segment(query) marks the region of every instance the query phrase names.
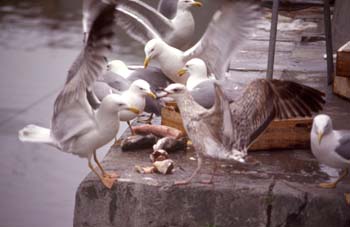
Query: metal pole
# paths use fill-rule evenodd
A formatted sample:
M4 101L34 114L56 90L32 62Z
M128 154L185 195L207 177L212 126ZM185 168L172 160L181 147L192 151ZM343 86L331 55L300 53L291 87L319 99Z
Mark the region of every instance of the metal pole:
M327 65L327 81L328 85L332 83L333 81L333 74L334 70L333 59L333 53L332 40L331 21L330 7L329 0L324 0L324 23L325 27L326 45Z
M267 79L271 79L273 78L274 62L275 52L276 40L277 30L278 18L279 0L273 0L272 12L271 25L270 31L269 48L268 59L267 72L267 76L266 74Z

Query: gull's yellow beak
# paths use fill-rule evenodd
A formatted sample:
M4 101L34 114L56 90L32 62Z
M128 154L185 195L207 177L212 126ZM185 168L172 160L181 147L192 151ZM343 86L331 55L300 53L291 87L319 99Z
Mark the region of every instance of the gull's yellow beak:
M323 133L321 132L317 132L317 135L319 144L321 144L321 142L323 137Z
M140 114L141 113L139 109L135 107L128 107L127 110L132 112L136 114Z
M157 97L153 92L146 93L149 94L147 95L153 98L154 99L158 98Z
M151 58L150 57L146 57L144 60L144 68L147 68L151 60Z
M181 69L177 72L178 77L179 76L180 77L187 73L187 69L185 68L183 68Z
M203 4L201 2L195 1L192 3L192 6L198 7L202 7Z

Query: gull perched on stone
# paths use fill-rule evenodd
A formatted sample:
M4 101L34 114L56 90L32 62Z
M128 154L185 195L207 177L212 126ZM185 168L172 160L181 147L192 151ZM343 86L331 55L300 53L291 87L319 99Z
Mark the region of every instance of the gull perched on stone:
M339 168L343 169L343 173L335 182L327 183L321 183L319 187L328 188L335 188L338 182L348 175L348 171L350 166L350 130L334 130L333 127L331 118L327 115L323 114L319 114L314 118L310 138L311 136L311 148L312 152L319 162L334 168Z
M249 147L254 141L267 127L274 118L286 119L287 118L301 116L311 116L312 112L316 112L322 109L323 99L324 94L317 90L294 82L288 81L257 79L246 86L239 97L234 101L230 103L224 95L222 90L219 85L215 85L216 98L214 106L208 110L197 104L185 86L181 84L171 84L164 90L168 96L175 100L179 108L186 132L193 144L198 156L198 160L197 167L190 177L183 181L176 182L176 184L188 184L200 169L203 156L215 159L220 159L235 160L241 162L245 162L245 158Z
M88 38L83 49L72 65L68 73L65 85L56 99L54 105L54 112L52 117L50 129L34 125L29 125L19 131L19 139L25 142L44 143L55 147L62 151L76 155L80 157L88 159L88 165L91 169L100 179L106 187L111 188L116 178L116 174L107 173L103 168L97 159L96 150L106 144L114 138L119 129L119 121L118 112L124 110L128 110L138 112L138 110L127 105L118 95L112 94L105 97L102 102L98 110L94 111L87 99L87 91L96 80L103 72L105 68L105 56L111 52L111 40L113 36L115 4L104 4L101 8L95 19L92 23ZM91 162L92 156L103 174L101 175L95 170Z
M138 0L128 0L130 1L125 1L117 7L118 25L125 29L130 36L139 42L144 43L156 37L160 38L170 45L182 49L186 49L190 44L194 33L195 23L190 9L193 5L199 7L203 4L194 0L178 0L176 13L173 19L169 19L152 7ZM169 4L168 3L162 7L169 8Z
M145 55L144 65L146 68L153 58L158 63L164 74L174 82L179 83L186 84L187 76L179 77L175 74L184 66L186 62L194 58L201 58L206 64L210 74L214 74L217 80L220 76L224 76L228 68L232 56L241 44L243 40L255 25L256 19L260 16L257 10L258 6L248 1L230 1L226 0L218 11L214 15L206 31L200 40L191 48L185 51L182 51L166 43L160 38L156 36L146 44L144 49Z

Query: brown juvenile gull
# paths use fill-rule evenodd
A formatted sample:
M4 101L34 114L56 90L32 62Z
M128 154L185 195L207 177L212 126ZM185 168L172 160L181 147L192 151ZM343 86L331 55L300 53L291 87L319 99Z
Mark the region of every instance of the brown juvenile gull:
M329 116L324 114L319 114L314 119L310 137L311 139L311 148L312 152L319 162L334 168L339 168L343 169L343 173L335 182L327 183L321 183L319 187L326 188L335 188L338 182L348 175L348 170L350 166L350 130L334 130L332 125L332 121Z
M119 129L119 121L118 112L127 109L138 113L138 110L129 106L117 95L112 94L105 97L102 102L98 110L94 111L87 101L87 91L90 87L103 72L105 65L105 56L111 52L111 44L113 35L115 4L104 4L92 24L89 35L84 47L72 65L68 73L65 84L55 101L54 106L54 111L51 122L51 129L33 125L29 125L19 131L19 139L24 142L43 143L53 146L64 152L71 153L80 157L88 159L88 166L100 179L106 187L111 188L116 179L117 175L105 171L97 159L96 150L106 144L114 138ZM91 161L92 156L103 174L101 175L97 172L92 165Z
M117 7L117 11L118 25L125 29L130 36L141 43L145 43L154 38L160 38L170 45L182 49L186 49L191 42L194 34L195 22L191 12L190 8L194 6L198 7L202 6L202 3L194 0L178 0L176 12L174 18L170 19L163 15L155 9L142 1L136 0L128 0L130 1L125 1Z
M216 99L213 107L208 110L197 104L184 85L180 84L173 84L168 86L165 90L168 96L172 98L176 101L179 108L186 132L192 142L198 157L197 167L190 177L183 181L176 182L176 184L188 184L200 169L203 156L215 159L235 160L244 163L248 148L254 141L267 127L274 118L284 119L288 118L302 116L300 117L310 116L314 112L321 110L324 103L323 93L315 89L294 82L275 80L257 79L248 84L240 96L234 101L230 103L224 95L219 85L215 84Z
M220 9L216 11L210 23L201 39L192 47L186 51L182 51L168 44L158 37L155 37L146 44L144 49L145 55L144 65L146 68L152 59L156 61L165 75L174 82L185 84L187 80L187 76L179 77L177 75L178 70L182 68L188 60L195 58L201 58L206 64L210 74L214 74L217 80L224 76L228 68L232 56L237 50L241 46L242 42L253 29L260 14L258 11L259 7L250 1L233 1L225 0Z

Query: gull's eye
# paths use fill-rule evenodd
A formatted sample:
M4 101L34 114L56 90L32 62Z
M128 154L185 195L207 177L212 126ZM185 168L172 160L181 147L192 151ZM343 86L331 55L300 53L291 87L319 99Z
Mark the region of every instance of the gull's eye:
M180 91L180 89L176 88L172 90L176 93Z
M152 48L151 51L152 53L154 50L154 48Z

